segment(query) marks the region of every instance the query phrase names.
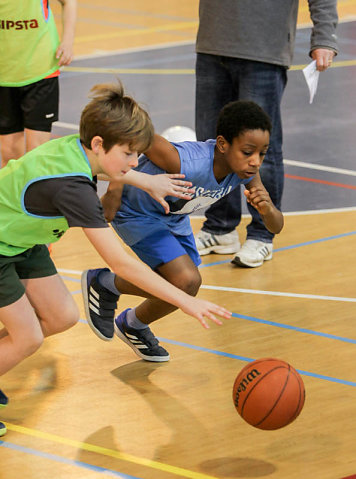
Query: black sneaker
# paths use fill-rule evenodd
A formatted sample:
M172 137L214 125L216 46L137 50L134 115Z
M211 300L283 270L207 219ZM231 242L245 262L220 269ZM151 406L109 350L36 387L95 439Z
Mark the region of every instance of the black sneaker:
M0 390L0 407L5 407L8 403L8 399L6 395ZM6 427L4 423L0 422L0 437L4 436L5 435L7 431Z
M0 390L0 407L5 407L8 403L8 399L6 395Z
M122 312L114 321L116 335L132 348L139 357L147 361L156 362L162 362L169 361L170 357L169 353L164 348L160 346L158 341L151 331L149 327L142 329L138 329L130 328L127 324L126 315L130 308Z
M105 270L110 271L108 268L101 268L99 269L91 269L83 271L81 278L82 292L85 310L86 318L91 328L98 337L103 340L108 341L112 340L114 335L114 316L119 296L113 293L98 283L96 278L97 278L98 273Z

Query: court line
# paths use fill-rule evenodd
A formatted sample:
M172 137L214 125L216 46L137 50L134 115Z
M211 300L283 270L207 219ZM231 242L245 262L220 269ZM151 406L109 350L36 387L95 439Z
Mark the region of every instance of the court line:
M266 295L284 297L289 297L307 299L313 299L329 301L352 302L356 302L356 298L348 297L328 296L299 293L284 292L274 291L258 290L239 288L218 286L212 285L201 285L200 289L215 290L217 291L234 292L252 294ZM78 283L80 280L76 278L66 277L61 275L62 279ZM220 264L230 262L230 260L223 261L214 263L210 263L205 266L211 266ZM68 272L68 270L63 269L57 268L58 273ZM80 271L69 270L73 274L81 275ZM75 291L71 291L71 294L77 294L81 293L81 290L77 290Z
M333 167L329 167L329 166L311 163L298 161L293 160L283 159L283 163L290 166L294 166L302 168L312 169L317 170L334 173L347 175L350 176L356 176L356 171L354 170L345 169Z
M277 322L272 321L268 320L264 320L259 318L241 314L237 313L233 313L232 316L241 319L243 319L254 322L284 329L293 330L297 332L306 334L313 335L325 338L344 342L354 344L356 344L356 339L349 338L321 332L309 329Z
M311 210L288 212L283 212L284 217L285 216L293 216L314 215L324 214L337 213L352 212L356 211L356 207L342 207L344 208L325 209ZM204 215L191 215L190 218L193 219L205 220L206 219ZM242 214L241 217L244 218L251 218L251 214Z
M195 69L184 69L178 68L174 69L144 68L117 68L95 67L66 66L65 66L60 69L64 72L89 73L96 74L121 74L150 75L195 75ZM334 68L356 66L356 59L352 60L336 61L328 68ZM308 64L301 64L299 65L292 65L289 70L292 71L299 71L304 69Z
M3 421L5 424L8 430L33 437L73 447L78 449L96 453L105 456L144 466L161 471L166 472L191 479L218 479L212 476L159 462L125 453L120 452L115 450L75 440L30 428L9 423Z
M174 345L176 345L184 347L203 352L206 352L229 358L250 362L254 361L255 359L242 356L230 353L228 353L212 349L194 345L166 338L158 337L159 341ZM333 377L302 370L298 369L297 370L300 374L312 377L318 379L324 380L341 384L349 386L356 387L356 382L352 381L345 380Z
M192 29L196 29L198 25L198 21L190 21L186 22L177 22L149 28L141 28L129 30L123 30L114 32L99 34L76 37L75 44L77 44L108 39L123 37L136 36L134 35L140 36L154 33L165 32L169 32L181 30Z
M352 185L339 183L330 181L313 178L305 177L303 177L295 175L285 174L284 177L289 179L298 180L302 181L315 183L322 184L330 186L335 186L341 188L347 189L356 190L356 185Z
M66 458L62 456L52 454L29 448L5 441L1 440L0 443L0 447L4 447L9 449L39 457L64 464L83 468L88 469L92 471L97 472L116 477L123 479L141 479L136 476L129 475L105 468L99 466L95 466L84 462ZM11 427L7 426L11 429Z
M356 298L345 297L329 296L316 295L310 294L289 293L274 291L270 291L247 289L230 287L226 287L207 285L201 285L200 289L214 290L219 291L234 292L252 294L267 295L271 296L286 297L308 299L312 299L328 301L352 302L356 303Z
M266 325L298 332L311 335L352 344L356 344L356 340L349 338L321 332L309 329L271 321L240 314L236 313L232 313L232 317L234 317ZM158 337L159 341L201 351L210 353L219 356L223 356L228 358L241 360L249 362L254 360L254 359L230 353L194 345L187 343L162 337ZM299 371L313 377L321 379L330 380L334 382L340 382L354 386L356 386L356 382L350 382L339 379L310 372ZM83 324L87 324L86 319L80 319L79 322Z
M288 250L319 243L336 239L338 239L356 234L356 230L351 232L345 233L324 238L313 240L284 247L277 248L273 250L274 253L277 252ZM216 262L201 264L198 268L203 268L207 267L214 266L231 262L231 260L224 260Z

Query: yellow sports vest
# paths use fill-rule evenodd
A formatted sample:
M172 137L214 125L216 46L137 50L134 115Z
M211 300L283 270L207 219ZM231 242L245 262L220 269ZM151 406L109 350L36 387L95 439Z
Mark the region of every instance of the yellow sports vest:
M59 41L58 34L52 13L47 0L0 0L0 86L23 86L41 80L58 69L58 61L55 56Z

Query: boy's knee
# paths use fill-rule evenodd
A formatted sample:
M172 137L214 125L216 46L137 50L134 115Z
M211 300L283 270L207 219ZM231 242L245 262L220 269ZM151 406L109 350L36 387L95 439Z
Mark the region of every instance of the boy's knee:
M37 331L33 332L33 334L29 334L26 336L26 340L20 340L22 341L17 344L17 349L21 357L24 358L29 356L35 353L41 346L44 340L44 337L41 331L37 330Z
M202 282L201 277L198 271L187 271L174 281L174 285L188 294L194 297L198 292Z
M77 323L80 317L79 310L77 306L74 302L70 304L65 308L65 312L62 309L60 318L56 324L59 330L55 332L61 332L71 328L72 327Z

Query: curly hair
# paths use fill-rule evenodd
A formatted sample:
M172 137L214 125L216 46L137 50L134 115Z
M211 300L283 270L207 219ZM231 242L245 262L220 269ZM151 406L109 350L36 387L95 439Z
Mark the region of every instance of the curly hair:
M217 123L217 136L221 135L231 144L234 138L247 130L262 130L271 133L272 125L269 117L262 108L252 101L242 101L240 100L231 102L224 106L219 115Z

